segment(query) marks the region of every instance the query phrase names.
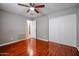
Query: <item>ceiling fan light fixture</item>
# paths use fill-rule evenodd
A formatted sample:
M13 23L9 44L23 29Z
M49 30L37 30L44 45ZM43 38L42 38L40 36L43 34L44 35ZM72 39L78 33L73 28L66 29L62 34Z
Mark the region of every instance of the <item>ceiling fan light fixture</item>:
M24 4L20 4L20 2L18 5L26 7L30 7L29 8L27 11L27 12L34 11L37 13L41 13L40 12L39 8L44 8L46 6L41 4L42 5L38 5L34 3L29 3L29 6Z
M34 7L30 7L30 10L33 11L34 11L35 8Z

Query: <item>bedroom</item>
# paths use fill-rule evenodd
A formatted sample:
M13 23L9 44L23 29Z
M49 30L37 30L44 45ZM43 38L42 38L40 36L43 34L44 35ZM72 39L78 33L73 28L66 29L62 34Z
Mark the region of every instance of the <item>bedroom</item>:
M79 4L75 3L34 3L34 5L35 5L34 7L32 5L33 5L33 3L19 3L21 4L17 3L0 3L0 55L3 56L28 56L32 55L37 56L78 56L79 54L78 49L79 51L79 23L78 25L79 19L78 21L79 17L78 17L79 15ZM43 5L42 8L39 8L35 7L39 5ZM27 6L31 6L33 7L33 8L32 8L30 7L24 7ZM35 9L33 9L36 8L37 11L35 11ZM28 11L29 10L31 11Z

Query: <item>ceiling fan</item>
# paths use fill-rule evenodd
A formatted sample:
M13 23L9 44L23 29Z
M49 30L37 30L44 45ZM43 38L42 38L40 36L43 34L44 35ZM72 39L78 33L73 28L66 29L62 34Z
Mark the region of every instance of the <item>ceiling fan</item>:
M37 9L42 8L46 7L44 6L46 5L37 5L34 3L29 3L29 5L25 5L25 4L18 3L18 5L26 7L30 7L29 8L27 11L27 12L32 11L36 11L34 12L39 13L39 10Z

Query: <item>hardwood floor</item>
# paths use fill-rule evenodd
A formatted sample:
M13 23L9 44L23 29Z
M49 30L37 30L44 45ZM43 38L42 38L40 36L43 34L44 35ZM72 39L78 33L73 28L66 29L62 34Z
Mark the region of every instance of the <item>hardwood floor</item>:
M38 40L32 39L27 39L19 42L4 46L0 47L0 56L31 56L29 55L38 56L75 56L79 55L79 54L78 50L74 47L64 45L53 42L48 42L37 39Z

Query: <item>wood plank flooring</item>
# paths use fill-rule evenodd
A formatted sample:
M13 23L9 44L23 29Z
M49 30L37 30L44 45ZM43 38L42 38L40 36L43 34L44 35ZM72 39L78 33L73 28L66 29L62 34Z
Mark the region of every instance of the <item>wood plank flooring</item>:
M73 47L60 44L53 42L48 42L37 39L38 40L34 39L27 39L19 42L4 46L0 47L0 56L31 56L29 55L36 56L75 56L79 55L79 53L77 49L78 48Z

